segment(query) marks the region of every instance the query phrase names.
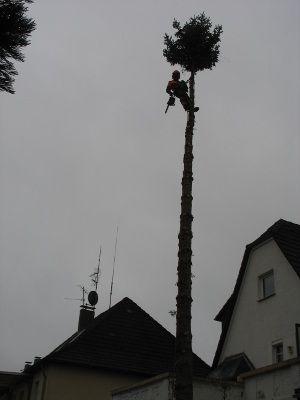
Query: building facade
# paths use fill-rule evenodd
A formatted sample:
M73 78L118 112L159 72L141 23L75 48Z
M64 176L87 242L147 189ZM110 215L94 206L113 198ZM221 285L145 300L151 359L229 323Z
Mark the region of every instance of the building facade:
M222 323L222 329L212 368L193 354L194 374L194 400L225 400L300 400L300 226L280 219L251 244L247 245L232 295L214 319ZM93 320L88 327L82 328L47 356L38 361L20 374L0 374L0 400L78 400L83 398L107 400L173 400L174 377L169 372L173 371L175 338L131 300L126 298Z
M221 379L228 378L230 368L235 362L235 368L230 378L244 383L244 398L249 399L284 400L297 398L297 391L300 387L300 345L299 341L300 313L300 226L280 219L255 241L247 246L232 296L217 315L216 319L222 323L222 332L214 360L212 376Z
M195 378L193 383L194 389L194 400L258 400L291 400L300 399L300 356L299 352L300 298L300 226L280 219L255 241L247 245L234 289L233 293L216 317L222 324L222 331L214 359L213 368L207 377ZM113 391L113 400L173 400L173 379L171 375L164 375Z
M80 321L90 321L88 325L79 323L79 330L45 357L36 360L34 364L26 367L24 373L15 375L2 374L3 387L0 393L0 400L80 400L84 399L95 400L110 400L112 390L119 387L131 385L173 369L175 337L130 299L125 297L124 299L94 319L84 317L81 312ZM211 368L194 353L193 358L194 369L197 376L207 376Z

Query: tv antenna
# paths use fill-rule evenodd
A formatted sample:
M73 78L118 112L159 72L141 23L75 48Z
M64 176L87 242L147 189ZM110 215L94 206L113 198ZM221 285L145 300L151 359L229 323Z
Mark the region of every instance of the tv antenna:
M84 286L80 285L77 286L82 290L82 296L81 300L82 302L82 306L86 305L85 300L85 295L89 294L88 293L88 292L85 288Z
M100 272L101 252L102 250L100 245L99 257L98 260L98 265L94 273L93 272L90 276L92 283L92 284L95 288L95 290L90 291L88 294L88 299L89 305L88 307L94 310L95 310L95 307L98 302L98 295L97 291L98 287Z
M111 308L112 293L113 289L114 277L115 270L116 256L117 245L118 233L118 225L117 227L115 243L114 251L113 268L111 283L110 294L109 308Z
M100 249L98 261L98 265L94 273L90 275L91 281L92 281L92 285L95 287L95 291L97 292L99 280L99 276L101 275L100 270L101 252L102 250L100 245Z
M100 271L101 251L101 247L100 245L100 249L98 261L98 265L94 273L93 272L90 276L92 282L92 286L94 286L96 290L91 290L89 293L84 286L80 285L77 286L82 290L82 297L80 298L65 298L65 300L72 300L81 301L82 303L81 308L87 309L90 310L95 310L95 307L98 302L98 296L97 289L98 291L99 278L101 274ZM86 295L87 297L87 303L86 300Z
M76 285L82 290L82 297L80 298L73 298L65 297L64 299L66 300L81 301L83 306L85 305L85 295L88 294L88 293L84 286L80 285Z

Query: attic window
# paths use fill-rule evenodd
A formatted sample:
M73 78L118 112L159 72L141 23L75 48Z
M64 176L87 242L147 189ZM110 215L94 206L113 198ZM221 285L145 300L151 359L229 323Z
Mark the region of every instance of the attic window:
M264 274L259 277L259 299L262 300L271 296L275 294L274 275L274 274L273 270L270 271Z

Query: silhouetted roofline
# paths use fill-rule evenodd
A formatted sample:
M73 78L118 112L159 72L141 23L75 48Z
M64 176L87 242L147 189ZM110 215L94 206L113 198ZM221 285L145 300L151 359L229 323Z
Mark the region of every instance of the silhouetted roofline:
M174 366L175 344L175 337L134 302L126 297L108 310L98 315L88 327L80 332L77 332L57 347L53 351L30 367L28 371L33 372L41 366L50 363L54 363L85 367L110 371L141 375L145 377L154 375L164 372L172 372ZM210 370L209 366L194 353L193 360L195 375L200 376L206 376Z

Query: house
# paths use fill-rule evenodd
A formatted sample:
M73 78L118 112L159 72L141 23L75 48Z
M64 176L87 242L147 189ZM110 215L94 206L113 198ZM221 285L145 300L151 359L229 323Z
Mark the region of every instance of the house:
M25 373L15 372L0 371L0 399L9 399L13 396L9 396L8 389L13 387L17 388L18 387L20 382L23 382L24 388L22 396L24 400L28 398L26 393L25 392L26 388L24 387L29 385L30 385L31 379L32 378Z
M213 372L209 375L214 378L225 380L238 380L244 383L244 399L288 399L299 398L300 378L300 241L300 225L280 219L256 240L247 246L244 255L234 289L232 294L215 319L222 323L222 331L213 362Z
M27 367L23 373L11 385L7 384L6 389L0 399L29 400L55 400L59 399L68 400L96 399L106 400L111 399L111 391L118 387L136 383L142 380L173 370L175 337L164 328L129 298L124 299L92 320L86 328L81 328L73 335L44 358L36 360L34 364ZM210 367L194 354L193 359L195 374L199 376L206 376L210 371ZM81 321L90 322L89 310L81 309Z
M232 294L215 319L222 323L222 330L213 363L213 369L208 376L194 379L194 400L202 399L219 400L223 399L238 400L289 400L300 399L300 249L300 226L280 219L257 239L246 247L234 289ZM165 400L172 399L172 387L174 377L170 374L165 374L112 391L113 400L146 400L154 398Z
M246 248L233 292L215 319L222 323L222 330L213 363L213 370L194 354L194 399L229 400L289 400L300 399L300 226L280 219ZM0 399L29 400L80 399L84 398L99 399L127 400L172 399L174 382L173 370L175 338L132 301L126 298L94 319L82 312L81 319L90 325L81 329L47 356L26 369L20 376L0 376L3 391L6 379L14 383L8 386L15 397L9 397L8 390Z

